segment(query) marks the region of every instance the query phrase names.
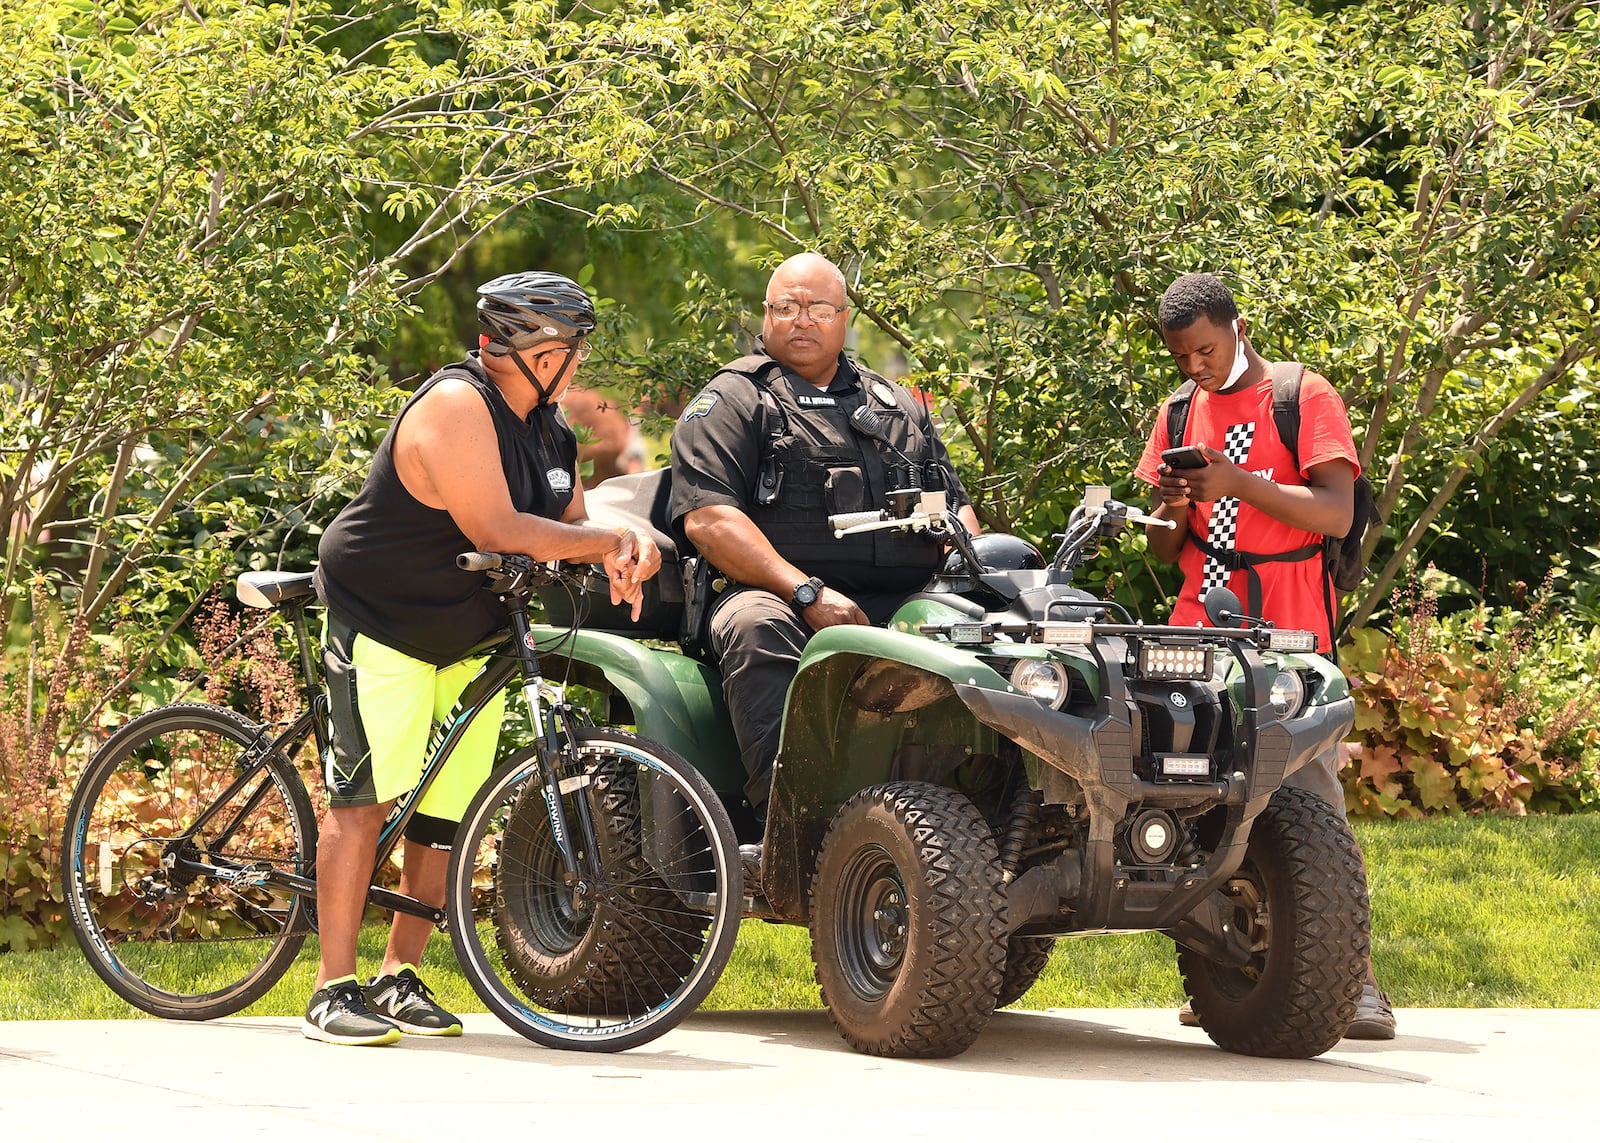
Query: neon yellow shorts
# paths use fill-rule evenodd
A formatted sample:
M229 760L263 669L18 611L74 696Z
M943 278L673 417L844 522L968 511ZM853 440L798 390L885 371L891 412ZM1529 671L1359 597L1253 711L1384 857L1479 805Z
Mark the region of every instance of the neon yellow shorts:
M323 769L330 804L337 807L386 803L414 789L422 773L433 723L444 720L485 659L480 657L439 668L393 649L329 617L324 647L333 743ZM492 769L504 713L505 693L502 689L478 714L417 807L418 814L456 824Z

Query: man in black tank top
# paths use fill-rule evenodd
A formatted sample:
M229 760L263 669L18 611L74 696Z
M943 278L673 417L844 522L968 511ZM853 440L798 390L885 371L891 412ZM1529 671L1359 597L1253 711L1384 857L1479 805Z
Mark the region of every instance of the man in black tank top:
M764 819L779 742L783 702L810 634L830 625L882 623L907 596L922 588L942 562L943 550L927 538L884 532L839 541L826 523L830 513L881 508L890 466L906 459L943 470L951 501L974 534L979 524L924 406L909 391L845 358L847 299L843 275L828 259L808 252L787 259L767 285L762 353L739 359L723 369L685 408L672 434L672 517L698 551L740 588L721 595L709 620L709 642L723 673L724 695L749 781L744 792L756 816ZM865 404L881 418L897 453L890 455L849 428L848 414ZM760 847L743 846L746 868L758 882Z
M390 1044L403 1034L459 1035L461 1022L434 1002L416 972L433 925L424 919L396 912L380 972L364 989L356 977L356 941L378 838L394 799L414 787L421 774L432 719L449 710L479 663L469 652L506 623L506 611L484 587L483 575L457 569L456 555L475 550L605 564L614 602L641 606L644 581L660 570L660 554L648 535L588 524L578 473L576 439L556 404L588 352L584 339L596 326L592 303L580 286L557 274L518 272L479 287L480 352L433 375L409 399L380 445L364 486L323 535L314 582L329 611L325 652L334 745L323 766L330 807L321 824L317 869L321 965L302 1029L309 1038L344 1044ZM479 716L423 799L406 832L400 892L442 905L450 841L466 805L490 770L501 721L493 704Z

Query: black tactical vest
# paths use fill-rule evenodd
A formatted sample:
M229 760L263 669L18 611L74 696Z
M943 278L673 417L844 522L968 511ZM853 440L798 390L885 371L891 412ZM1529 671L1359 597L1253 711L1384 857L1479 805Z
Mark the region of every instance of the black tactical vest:
M911 592L923 587L942 560L942 545L924 535L888 530L836 539L826 520L830 514L882 509L894 465L905 466L901 456L851 429L848 417L863 402L883 418L889 441L919 468L936 458L934 437L919 424L915 399L905 388L851 362L859 380L855 387L824 393L787 374L768 356L739 358L721 371L747 377L761 392L762 470L776 473L777 493L768 505L757 488L751 498L749 516L782 557L844 592Z

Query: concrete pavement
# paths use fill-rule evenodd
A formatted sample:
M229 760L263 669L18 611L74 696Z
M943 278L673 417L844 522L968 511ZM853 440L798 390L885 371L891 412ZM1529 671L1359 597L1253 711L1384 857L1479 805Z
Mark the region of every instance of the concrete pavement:
M1538 1138L1539 1143L1598 1138L1600 1010L1409 1009L1399 1013L1400 1036L1391 1043L1346 1042L1312 1062L1263 1060L1225 1054L1165 1008L1000 1012L968 1053L945 1061L886 1061L850 1052L821 1011L701 1012L651 1044L619 1055L548 1051L513 1034L489 1014L467 1015L465 1037L449 1040L408 1039L392 1048L340 1048L304 1040L294 1018L233 1018L195 1025L154 1020L0 1023L0 1122L8 1139L105 1137L125 1141L210 1137L302 1143L380 1138L398 1143L519 1138L506 1132L584 1131L596 1137L809 1140L995 1138L1039 1129L1065 1141L1114 1130L1118 1139L1395 1140L1460 1141Z

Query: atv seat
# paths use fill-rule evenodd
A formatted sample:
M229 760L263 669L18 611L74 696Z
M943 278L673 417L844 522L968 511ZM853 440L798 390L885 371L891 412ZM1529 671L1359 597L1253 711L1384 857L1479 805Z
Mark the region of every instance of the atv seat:
M680 634L684 600L679 542L673 534L669 518L671 489L670 468L612 477L585 491L585 504L591 523L609 527L628 527L653 539L661 552L662 566L658 574L644 584L644 602L639 621L632 621L628 605L613 605L603 581L577 600L563 587L546 587L539 592L548 623L559 626L571 624L578 610L585 629L620 634L635 638L676 640Z

